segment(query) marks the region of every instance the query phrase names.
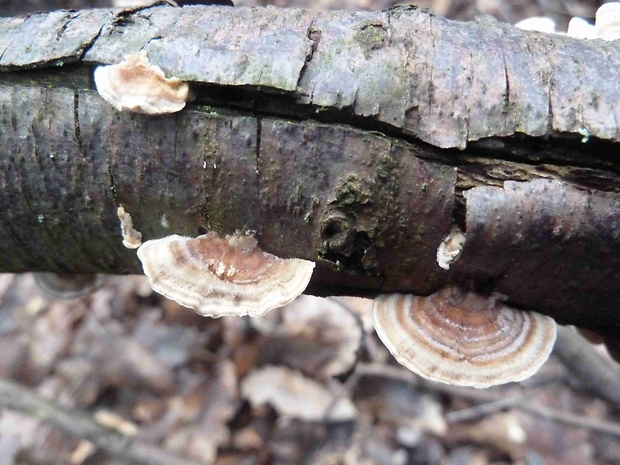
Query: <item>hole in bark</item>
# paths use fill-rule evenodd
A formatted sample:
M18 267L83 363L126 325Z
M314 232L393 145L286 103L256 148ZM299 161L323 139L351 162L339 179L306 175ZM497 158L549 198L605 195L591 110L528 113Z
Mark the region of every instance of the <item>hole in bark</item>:
M348 230L349 228L348 224L340 219L330 219L330 220L323 230L323 239L332 239L340 235Z
M332 252L340 254L349 255L353 244L354 234L353 228L349 222L348 218L339 213L328 216L322 223L321 236L325 242L327 249Z

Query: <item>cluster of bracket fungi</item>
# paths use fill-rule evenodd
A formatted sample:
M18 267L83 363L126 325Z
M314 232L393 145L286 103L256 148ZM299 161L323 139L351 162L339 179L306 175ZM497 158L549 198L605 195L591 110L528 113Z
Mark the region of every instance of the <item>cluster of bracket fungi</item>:
M612 41L620 39L620 4L618 1L605 3L598 8L595 17L595 22L593 25L581 17L574 17L569 21L568 28L565 34L570 37L578 39L599 39L607 41ZM557 30L555 22L551 18L537 16L524 19L515 24L516 27L521 29L556 34L564 34L564 32Z
M421 376L439 382L481 388L524 379L535 373L548 357L555 340L555 323L553 319L531 312L523 312L503 305L496 296L487 297L455 287L447 287L428 297L395 294L378 296L373 305L374 325L380 338L399 362ZM311 278L315 263L300 259L284 259L262 251L253 235L237 233L223 238L212 232L193 238L174 235L142 243L140 233L134 229L131 217L121 205L118 210L124 246L135 249L151 285L155 291L205 316L218 317L226 315L260 316L273 309L284 306L303 293ZM101 96L119 110L153 114L164 114L180 111L185 105L189 87L176 78L166 78L161 69L149 63L145 52L126 56L124 62L116 65L98 67L95 72L96 85ZM437 254L438 265L447 270L458 258L467 238L455 227L440 245Z

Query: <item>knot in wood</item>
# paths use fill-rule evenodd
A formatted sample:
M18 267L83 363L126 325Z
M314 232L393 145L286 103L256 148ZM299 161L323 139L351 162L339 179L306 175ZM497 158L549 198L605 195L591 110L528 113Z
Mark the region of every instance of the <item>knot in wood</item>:
M327 251L344 255L349 255L353 246L354 238L354 229L348 217L341 212L332 212L326 214L321 224L321 236L325 243Z

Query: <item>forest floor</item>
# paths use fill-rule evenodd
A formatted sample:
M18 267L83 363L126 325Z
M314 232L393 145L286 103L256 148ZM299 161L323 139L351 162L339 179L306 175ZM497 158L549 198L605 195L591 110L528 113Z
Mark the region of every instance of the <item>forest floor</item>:
M582 391L578 380L554 355L532 379L485 390L457 388L425 382L397 364L379 341L370 322L371 301L353 298L324 299L304 296L262 318L204 318L152 292L144 276L110 277L102 288L86 298L67 300L52 299L39 292L32 274L0 275L0 377L23 385L57 405L81 413L120 433L110 441L139 441L153 446L153 464L168 452L204 465L320 464L325 465L488 465L493 464L620 465L620 417L611 405ZM0 409L0 465L39 464L103 465L131 463L112 459L78 433L72 435L17 410ZM563 31L572 16L593 17L599 3L567 0L433 0L416 2L452 19L468 20L485 13L512 24L530 16L550 16ZM238 6L271 4L319 9L375 10L403 3L384 0L237 0ZM607 357L603 346L597 348L602 357Z
M458 388L426 382L396 364L375 335L370 320L370 300L351 298L325 299L305 296L261 318L205 318L152 292L144 276L111 277L105 286L88 297L69 301L47 298L39 293L32 275L0 275L0 375L36 390L40 395L62 406L86 412L100 423L120 431L122 435L195 460L197 464L233 465L286 464L440 464L451 465L521 464L578 465L620 463L620 423L611 406L578 390L578 381L553 355L535 376L526 381L483 390ZM0 414L0 464L95 464L128 463L110 461L86 440L69 436L20 412L5 410Z

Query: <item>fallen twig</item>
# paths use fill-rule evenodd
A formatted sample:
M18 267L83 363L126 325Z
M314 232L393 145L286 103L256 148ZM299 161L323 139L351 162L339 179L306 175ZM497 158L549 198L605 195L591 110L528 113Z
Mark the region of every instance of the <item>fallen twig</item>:
M522 405L522 403L530 401L532 397L539 393L541 389L535 389L518 396L500 398L496 400L479 404L469 408L448 412L444 415L447 423L454 423L474 420L497 412L509 408Z
M561 411L534 404L527 403L523 399L515 404L516 407L529 413L538 416L571 426L588 429L596 432L615 436L620 438L620 424L608 421L589 418L582 415L578 415L568 412Z
M204 465L204 462L193 461L170 452L153 445L147 444L139 440L128 438L113 430L99 424L90 416L78 410L61 407L42 397L34 391L22 385L0 378L0 407L18 411L37 418L46 423L70 435L90 441L99 449L111 457L132 465Z
M620 369L609 361L600 356L593 348L591 344L579 335L572 327L558 326L557 331L557 339L554 352L568 369L578 380L581 386L589 392L606 401L620 412Z
M486 414L506 408L518 408L530 414L538 416L575 427L585 428L600 433L620 437L620 424L608 421L587 418L583 416L557 410L530 403L531 394L529 392L524 395L507 398L490 391L452 386L427 381L408 371L397 367L378 364L357 364L355 375L355 382L364 375L380 376L408 383L418 388L435 391L444 394L463 398L486 405L472 408L479 412ZM465 409L462 411L452 412L446 415L448 422L464 421L471 419L467 414L459 413L472 409Z

